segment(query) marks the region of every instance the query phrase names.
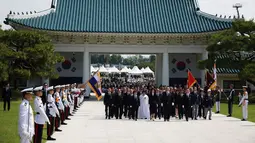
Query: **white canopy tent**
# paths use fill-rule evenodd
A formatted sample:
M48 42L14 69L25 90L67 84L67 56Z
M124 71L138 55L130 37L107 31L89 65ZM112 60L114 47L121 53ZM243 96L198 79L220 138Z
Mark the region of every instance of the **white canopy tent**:
M139 69L137 66L132 67L134 68L129 72L129 74L134 75L142 75L144 73L140 70Z
M91 68L91 73L98 71L96 70L98 69L95 69L92 65Z
M114 66L108 69L109 74L110 73L120 73L120 71Z
M154 72L148 67L146 67L143 71L143 73L149 73L154 74Z
M102 65L99 69L99 72L102 73L108 73L108 70L103 66Z
M123 73L128 73L129 71L129 69L125 66L126 67L122 68L120 72Z
M141 70L143 73L145 69L142 67Z

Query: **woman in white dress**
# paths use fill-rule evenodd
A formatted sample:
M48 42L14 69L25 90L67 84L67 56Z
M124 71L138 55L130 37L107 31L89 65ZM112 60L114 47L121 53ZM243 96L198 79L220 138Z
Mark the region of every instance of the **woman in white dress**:
M145 91L143 91L139 98L140 100L140 106L138 110L138 118L141 119L145 119L149 120L150 118L149 102L149 98L145 93Z

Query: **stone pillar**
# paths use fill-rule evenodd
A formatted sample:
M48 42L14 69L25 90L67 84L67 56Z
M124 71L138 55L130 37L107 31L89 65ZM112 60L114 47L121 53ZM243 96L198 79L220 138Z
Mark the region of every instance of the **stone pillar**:
M90 77L90 60L89 57L90 59L89 52L85 51L84 51L83 58L83 83L85 83Z
M155 71L156 85L159 86L162 84L162 63L163 59L162 61L163 55L161 54L157 54L156 57L155 67Z
M204 87L206 83L205 82L205 73L206 71L205 70L201 70L201 87ZM208 59L208 52L205 50L201 55L201 60L205 60Z
M168 52L164 52L166 53L163 53L163 57L162 72L162 85L169 86L169 56Z

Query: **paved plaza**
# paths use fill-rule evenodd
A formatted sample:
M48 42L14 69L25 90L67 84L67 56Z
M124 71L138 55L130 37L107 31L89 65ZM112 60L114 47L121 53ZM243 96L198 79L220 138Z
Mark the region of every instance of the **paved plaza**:
M255 143L255 123L249 122L242 122L238 119L234 118L228 118L222 115L214 114L211 121L201 119L187 122L183 120L181 121L173 119L169 122L163 122L162 120L150 121L141 120L135 121L126 119L118 120L113 119L109 120L104 118L104 104L100 101L86 101L79 109L69 122L67 120L68 126L61 126L62 132L54 133L53 137L57 139L56 143Z

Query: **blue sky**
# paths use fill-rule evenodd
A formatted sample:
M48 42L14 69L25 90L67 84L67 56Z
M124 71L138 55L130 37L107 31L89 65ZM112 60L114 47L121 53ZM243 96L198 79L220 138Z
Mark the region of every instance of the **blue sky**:
M199 4L200 7L202 11L215 15L215 14L222 15L227 15L227 17L231 15L231 16L236 15L236 11L232 8L233 4L237 3L241 3L244 7L240 9L240 13L244 15L247 19L255 18L255 0L198 0ZM1 0L0 11L0 24L2 24L4 29L9 28L9 27L3 24L3 22L6 16L9 12L11 10L15 12L37 11L39 11L44 10L49 8L51 3L51 0L3 0L2 2Z

